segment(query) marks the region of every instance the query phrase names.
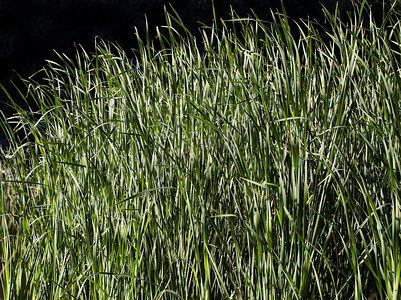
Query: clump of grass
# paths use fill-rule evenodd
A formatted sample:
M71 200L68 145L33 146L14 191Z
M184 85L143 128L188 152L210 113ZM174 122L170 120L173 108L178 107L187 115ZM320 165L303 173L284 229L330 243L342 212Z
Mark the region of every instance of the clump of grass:
M389 30L371 23L362 28L362 20L355 18L346 24L328 15L329 30L325 42L316 26L308 22L299 27L298 40L292 37L285 15L275 15L275 22L266 24L257 19L233 19L237 31L230 31L225 21L202 30L202 40L195 40L188 31L184 38L171 25L158 37L163 49L155 51L150 40L141 42L135 60L130 60L119 47L99 41L96 54L91 55L81 49L74 60L60 55L60 62L50 62L45 74L47 83L27 82L28 93L40 109L36 112L22 111L4 124L11 140L8 159L2 156L2 169L13 177L1 178L1 220L4 225L10 214L6 201L14 196L15 239L3 226L2 247L4 251L1 282L5 298L154 299L290 299L362 299L376 292L381 299L397 299L399 295L401 265L400 254L400 103L399 22L393 22ZM12 137L11 122L29 137L26 141L18 142ZM184 26L178 16L167 16L167 20Z

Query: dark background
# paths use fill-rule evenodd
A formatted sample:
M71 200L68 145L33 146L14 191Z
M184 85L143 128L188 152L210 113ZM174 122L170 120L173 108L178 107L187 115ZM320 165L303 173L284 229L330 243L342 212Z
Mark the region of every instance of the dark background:
M57 60L54 50L73 58L75 51L75 45L82 45L88 52L93 51L95 36L117 43L129 54L136 44L135 27L137 27L140 34L144 38L146 29L145 14L149 24L151 38L155 33L155 27L165 23L164 8L171 4L179 13L187 27L195 34L200 22L211 24L212 20L212 0L206 0L60 0L0 0L0 83L6 87L8 91L13 91L10 80L21 87L18 77L27 78L46 65L45 59ZM281 0L213 0L218 17L230 18L230 4L240 16L246 16L252 8L261 19L269 19L271 11L281 10ZM310 17L321 21L323 16L321 2L332 12L338 2L334 0L308 1L296 0L284 0L285 7L290 18L294 19ZM339 10L344 14L352 9L351 0L338 0ZM8 101L4 94L0 89L0 109L8 115L13 112L3 104ZM18 93L13 94L18 98Z

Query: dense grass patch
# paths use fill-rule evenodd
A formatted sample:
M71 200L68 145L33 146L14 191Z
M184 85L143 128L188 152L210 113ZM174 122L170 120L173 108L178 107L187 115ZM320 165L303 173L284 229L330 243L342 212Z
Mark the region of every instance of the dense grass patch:
M250 19L235 19L237 31L231 32L222 22L202 31L202 40L177 35L173 26L167 29L160 51L155 51L149 41L142 42L135 60L129 60L119 48L99 41L95 55L79 51L75 60L60 56L60 62L49 62L44 85L27 80L28 92L40 111L24 111L2 123L11 141L11 147L1 155L1 211L3 256L1 282L5 298L66 299L338 299L365 299L376 292L379 299L399 299L401 263L400 116L400 24L397 20L379 27L356 18L345 24L329 16L324 40L311 22L300 26L297 40L292 37L285 17L277 15L272 25ZM10 129L16 127L30 138L20 142Z

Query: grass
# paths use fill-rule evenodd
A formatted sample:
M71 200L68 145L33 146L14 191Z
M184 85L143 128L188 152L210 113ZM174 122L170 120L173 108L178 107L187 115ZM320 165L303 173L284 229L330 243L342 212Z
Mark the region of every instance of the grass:
M275 15L273 24L254 19L234 19L236 31L229 30L228 21L201 30L201 41L190 34L179 35L173 25L158 34L162 50L155 50L149 39L142 41L133 61L119 48L99 40L95 54L78 51L75 60L62 56L41 73L46 82L26 81L28 93L21 91L20 97L34 100L39 111L23 110L1 123L11 142L10 148L2 153L1 210L3 260L0 281L5 299L365 299L377 292L378 299L399 299L401 265L400 134L400 23L397 18L377 27L372 20L365 24L357 15L346 24L327 14L327 32L309 21L299 25L296 39L292 36L285 16ZM168 23L185 28L178 16L167 16ZM25 133L27 140L18 140L13 128Z

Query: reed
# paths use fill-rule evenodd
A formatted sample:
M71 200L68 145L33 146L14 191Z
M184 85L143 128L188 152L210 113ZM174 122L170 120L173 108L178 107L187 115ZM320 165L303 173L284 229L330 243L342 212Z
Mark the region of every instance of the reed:
M20 110L18 114L2 123L12 145L1 156L1 170L13 177L2 177L0 186L3 258L1 284L5 299L254 299L365 299L372 295L382 299L398 299L401 273L400 122L400 24L397 18L384 25L367 24L357 15L345 23L327 14L326 30L311 22L300 23L295 38L284 15L275 15L273 23L266 23L254 18L236 18L202 29L202 40L196 39L189 33L178 35L175 27L169 26L157 36L163 49L155 50L150 39L142 41L133 61L119 47L98 40L96 54L89 54L80 48L74 60L63 56L42 72L47 82L26 81L28 96L36 101L39 111ZM17 231L15 240L4 225L11 213L6 202L12 197L12 213ZM168 23L185 28L177 15L166 15ZM29 138L18 142L11 129L16 127ZM235 32L229 29L229 22L236 23ZM26 288L21 288L24 275Z

